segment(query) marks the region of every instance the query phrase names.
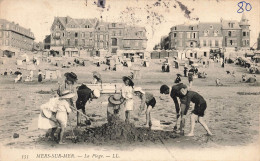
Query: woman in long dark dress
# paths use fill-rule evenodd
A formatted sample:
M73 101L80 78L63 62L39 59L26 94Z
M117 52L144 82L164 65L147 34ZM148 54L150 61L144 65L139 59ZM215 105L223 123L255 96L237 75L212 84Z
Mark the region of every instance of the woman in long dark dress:
M42 82L42 74L41 70L39 70L38 75L38 82Z

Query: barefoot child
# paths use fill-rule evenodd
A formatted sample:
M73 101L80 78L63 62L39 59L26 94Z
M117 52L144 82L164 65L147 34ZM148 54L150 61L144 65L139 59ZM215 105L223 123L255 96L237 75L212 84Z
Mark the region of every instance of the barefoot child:
M130 119L130 112L133 111L133 88L134 84L131 77L129 76L124 76L123 78L124 86L122 88L121 94L124 99L125 99L125 104L124 102L125 108L125 114L126 120L125 118L126 123L128 123Z
M134 93L141 99L141 103L140 108L141 111L145 109L145 103L146 105L146 124L143 126L147 127L151 127L152 125L150 111L151 113L152 107L153 109L156 103L156 101L153 95L153 94L146 92L143 91L141 87L135 87L134 89Z
M67 125L67 121L69 113L71 112L70 103L69 105L70 98L74 97L75 95L74 93L70 93L70 91L68 90L66 90L62 92L59 99L57 103L56 110L57 108L56 118L60 125L61 129L60 133L57 135L59 136L58 141L59 144L64 144L63 139L64 132Z
M190 106L190 102L196 103L195 104L195 106L193 112L192 110L191 119L191 128L190 133L185 136L194 136L194 132L195 122L196 120L202 125L209 135L213 135L206 124L203 118L204 114L205 111L207 106L206 102L202 96L196 92L192 91L188 91L187 88L183 88L179 91L186 97L182 97L181 100L181 102L184 104L186 104L186 107L184 111L185 116Z

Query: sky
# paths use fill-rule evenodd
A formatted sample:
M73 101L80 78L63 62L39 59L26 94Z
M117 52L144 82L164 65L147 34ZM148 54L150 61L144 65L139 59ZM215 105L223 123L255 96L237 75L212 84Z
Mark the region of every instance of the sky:
M105 8L98 7L96 4L98 0L0 0L0 18L5 19L9 21L13 21L26 28L30 28L36 38L36 42L43 41L45 35L50 34L50 28L55 17L62 17L69 16L73 18L97 18L105 21L114 22L124 22L129 25L145 26L148 40L147 49L150 50L154 47L154 45L160 42L161 36L167 35L169 33L172 26L186 23L209 22L220 22L221 17L225 20L236 20L240 21L242 13L237 13L238 8L239 10L238 3L242 0L106 0L105 4ZM256 0L244 0L253 7L250 11L244 11L245 14L249 21L251 32L251 47L256 42L260 31L260 1Z

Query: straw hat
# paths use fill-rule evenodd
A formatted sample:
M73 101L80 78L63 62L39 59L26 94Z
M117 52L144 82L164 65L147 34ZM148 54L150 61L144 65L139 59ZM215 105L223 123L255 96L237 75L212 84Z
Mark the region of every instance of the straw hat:
M142 94L146 94L145 93L142 89L141 87L135 87L134 90L134 92L141 92Z
M124 76L122 77L123 81L126 81L128 79L130 82L131 86L134 86L134 82L132 81L133 77L131 76Z
M101 97L100 96L100 90L96 89L93 90L93 95L97 98Z
M117 94L115 95L111 95L108 99L109 103L113 104L114 105L119 105L123 103L124 101L124 99L120 96L122 95Z
M75 93L72 93L68 90L66 90L62 92L60 98L71 98L75 96Z
M101 79L101 74L95 71L93 73L93 77L95 77L99 79Z

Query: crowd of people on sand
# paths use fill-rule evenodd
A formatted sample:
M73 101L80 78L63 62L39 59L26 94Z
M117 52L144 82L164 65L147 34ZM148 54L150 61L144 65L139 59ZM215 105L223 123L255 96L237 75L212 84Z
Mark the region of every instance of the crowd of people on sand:
M100 97L100 90L96 89L92 90L84 84L77 87L74 86L77 81L77 75L72 72L64 74L65 78L64 83L60 84L54 97L53 97L46 103L41 106L41 112L39 116L38 127L41 129L52 129L49 136L60 144L64 144L63 139L64 132L67 126L68 121L71 125L70 114L74 110L77 114L77 126L85 126L91 124L90 120L86 114L86 103L91 101ZM132 76L124 76L122 80L124 84L121 89L121 93L110 95L108 98L107 108L112 109L115 116L123 112L124 114L124 120L126 124L130 123L133 111L138 109L138 116L141 117L145 112L146 120L142 127L146 128L151 128L153 124L151 120L151 112L156 106L156 99L152 93L144 91L141 87L135 87ZM173 128L173 131L178 132L182 135L184 135L184 126L187 113L190 107L192 101L195 105L190 118L191 120L191 127L190 132L185 136L194 136L194 132L195 122L199 122L207 132L208 135L213 135L204 120L204 113L207 107L207 104L205 100L199 93L192 91L183 83L177 83L170 88L166 85L162 85L160 88L160 94L170 95L174 102L176 113L176 123ZM102 82L100 74L93 72L93 78L96 79L93 83ZM135 108L137 103L133 101L134 96L137 96L141 101L139 108ZM53 137L56 131L58 131L57 138ZM85 117L85 123L83 122L81 117ZM181 120L178 129L178 120ZM77 99L75 100L76 96L77 94ZM56 129L60 128L60 130Z

